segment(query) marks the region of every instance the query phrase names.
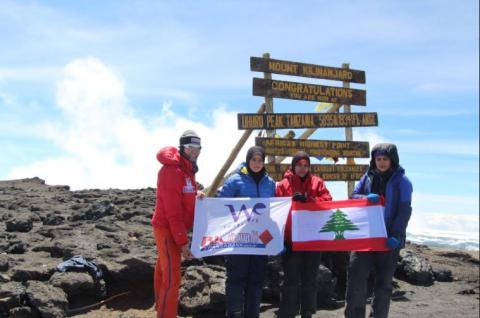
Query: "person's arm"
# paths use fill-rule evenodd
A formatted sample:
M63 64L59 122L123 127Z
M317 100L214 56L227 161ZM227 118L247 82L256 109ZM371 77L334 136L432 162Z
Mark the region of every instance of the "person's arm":
M398 205L397 212L392 222L391 235L399 238L403 237L407 227L412 211L411 203L412 197L413 188L411 182L404 176L400 184L399 189L399 200Z
M236 181L235 178L237 178L233 175L226 179L221 189L217 192L217 197L235 197L237 193Z
M319 178L318 186L316 192L316 199L319 201L332 201L332 197L323 180L324 179Z
M290 196L286 194L286 191L285 186L283 182L284 181L280 181L276 186L275 192L275 196L277 197L281 197Z
M184 208L182 202L182 196L183 180L174 167L165 167L161 172L159 178L159 189L161 189L158 195L162 197L165 209L165 215L169 225L170 231L176 244L180 246L188 244L188 239L187 232L184 221Z
M353 192L351 193L350 198L353 199L362 199L366 198L366 194L364 192L364 185L368 177L367 174L364 174L361 178L359 182L357 184Z

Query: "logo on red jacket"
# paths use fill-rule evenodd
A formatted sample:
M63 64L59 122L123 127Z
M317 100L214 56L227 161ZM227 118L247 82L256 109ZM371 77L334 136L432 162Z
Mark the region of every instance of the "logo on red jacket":
M186 184L183 188L183 193L195 193L195 187L194 187L190 178L185 178L185 182Z

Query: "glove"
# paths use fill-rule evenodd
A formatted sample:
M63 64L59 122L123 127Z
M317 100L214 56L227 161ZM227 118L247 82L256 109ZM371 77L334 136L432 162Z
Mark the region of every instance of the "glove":
M376 203L379 201L380 197L378 194L373 193L369 193L366 197L369 202Z
M391 236L393 237L389 237L386 242L386 247L390 249L391 250L398 248L400 245L400 240L398 238Z
M298 192L294 194L292 198L294 200L292 201L297 201L305 203L307 200L306 196L303 194Z

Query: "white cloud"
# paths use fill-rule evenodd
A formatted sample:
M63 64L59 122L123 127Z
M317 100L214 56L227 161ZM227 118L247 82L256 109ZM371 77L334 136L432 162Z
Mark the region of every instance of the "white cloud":
M478 216L479 210L479 196L455 195L442 195L422 193L413 192L412 204L414 210L429 214L434 213L443 213L452 215L459 214L469 214Z
M459 214L427 213L415 213L415 210L410 220L407 231L414 234L426 234L430 236L439 236L454 237L458 239L465 239L465 238L478 240L479 230L479 215L470 215L458 213Z
M160 116L146 123L135 116L133 107L128 104L122 80L111 70L95 57L71 61L64 69L64 76L57 86L57 105L63 115L63 121L56 123L47 123L43 125L43 132L48 140L53 141L64 151L63 155L56 158L35 162L31 164L14 168L7 178L19 178L37 176L44 178L48 184L69 184L73 189L90 188L132 188L155 186L157 170L160 166L155 157L156 152L163 146L178 145L178 137L184 130L193 129L197 131L204 142L199 162L200 170L197 181L209 185L232 149L242 132L236 129L236 113L226 111L222 108L217 108L212 111L213 125L209 126L178 115L173 111L170 103L164 103ZM236 159L235 165L244 158L247 147L253 144L253 136Z
M375 144L389 142L389 141L386 137L382 136L378 133L376 128L363 128L359 129L354 129L354 140L368 141L370 145L372 148Z
M417 235L425 235L429 237L437 237L452 238L456 240L466 240L478 242L479 228L479 196L445 195L440 195L414 192L412 200L412 214L407 231L412 234Z

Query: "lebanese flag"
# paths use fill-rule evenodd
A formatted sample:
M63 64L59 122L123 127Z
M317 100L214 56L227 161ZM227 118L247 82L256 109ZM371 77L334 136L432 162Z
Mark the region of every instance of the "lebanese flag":
M294 201L292 203L292 249L295 251L385 251L389 250L385 246L387 235L384 222L384 213L383 198L377 203L372 203L365 199L348 200L338 201L323 201L303 203Z

